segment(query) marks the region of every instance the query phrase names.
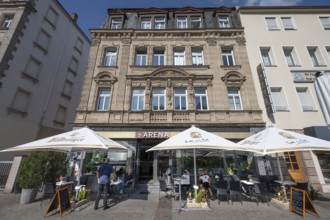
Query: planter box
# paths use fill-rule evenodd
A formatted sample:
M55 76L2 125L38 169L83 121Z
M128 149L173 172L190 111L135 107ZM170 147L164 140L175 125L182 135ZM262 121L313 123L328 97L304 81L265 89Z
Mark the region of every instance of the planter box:
M84 199L80 201L72 204L73 209L77 211L80 211L80 208L78 207L80 207L87 203L87 199Z
M38 191L37 189L22 189L22 191L20 199L20 204L28 204L34 202L37 195Z
M285 203L281 201L274 198L272 198L271 202L274 206L284 209L289 209L290 202L289 201Z
M195 199L190 200L188 199L186 204L187 206L187 208L208 208L208 203L204 202L206 203L199 203L195 202Z

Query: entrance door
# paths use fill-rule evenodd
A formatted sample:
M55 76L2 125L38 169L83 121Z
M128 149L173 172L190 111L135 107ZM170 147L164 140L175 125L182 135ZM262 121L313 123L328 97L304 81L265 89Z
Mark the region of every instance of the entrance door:
M285 152L284 154L286 163L288 168L288 171L292 179L297 182L305 182L305 179L301 164L300 157L298 152Z

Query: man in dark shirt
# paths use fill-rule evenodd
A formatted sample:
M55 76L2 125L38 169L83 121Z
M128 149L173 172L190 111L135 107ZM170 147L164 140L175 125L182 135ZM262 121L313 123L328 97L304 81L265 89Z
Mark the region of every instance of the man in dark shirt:
M113 171L112 167L113 166L108 163L110 163L110 159L105 157L104 164L101 165L97 172L98 187L99 185L97 196L95 202L94 210L96 210L98 209L98 205L101 195L102 191L103 193L103 209L107 209L108 208L107 201L107 193L109 188L110 182L110 176Z
M128 172L124 174L124 176L123 180L120 185L120 194L122 195L124 187L129 184L132 184L134 179L134 174L133 176L132 169L130 168L126 171Z

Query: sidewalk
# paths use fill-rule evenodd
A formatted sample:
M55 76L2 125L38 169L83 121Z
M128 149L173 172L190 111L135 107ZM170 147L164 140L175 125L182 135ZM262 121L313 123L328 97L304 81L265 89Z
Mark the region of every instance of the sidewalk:
M85 208L80 211L66 212L64 214L63 219L67 220L76 219L82 220L86 219L101 220L107 219L126 220L184 220L202 220L225 219L233 220L237 219L270 220L295 219L300 220L303 218L298 215L276 207L271 204L268 206L265 202L258 205L254 202L244 201L242 206L240 202L234 202L234 205L222 201L219 206L218 201L211 201L211 211L180 211L174 209L179 207L179 202L169 199L163 197L159 201L158 192L146 194L137 190L128 199L126 195L116 204L111 203L110 208L106 210L102 210L102 201L100 201L99 208L96 212L93 208L94 203L90 202ZM33 220L44 219L44 215L51 200L44 200L43 205L40 207L40 200L31 204L23 205L19 205L20 194L5 194L0 191L0 218L8 220L15 219L22 219ZM330 199L325 201L318 200L313 203L320 215L320 219L330 219ZM61 219L59 212L52 216L50 212L45 219ZM306 212L306 219L318 219L318 218Z

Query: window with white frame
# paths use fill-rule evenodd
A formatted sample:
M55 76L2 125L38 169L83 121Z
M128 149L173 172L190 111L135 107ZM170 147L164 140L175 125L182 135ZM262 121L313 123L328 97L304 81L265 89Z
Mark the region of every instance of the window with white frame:
M183 110L187 110L187 90L184 88L175 88L174 91L174 110L182 111Z
M241 101L240 92L238 88L228 88L228 94L229 104L230 110L240 110L244 109L242 107Z
M323 61L321 53L318 47L307 47L310 58L314 66L317 66L324 65L324 61Z
M283 89L280 87L272 87L271 90L271 94L274 106L277 112L278 111L288 111L288 107L284 94Z
M195 106L196 110L208 110L208 105L207 94L207 90L204 88L196 88L194 89L195 101Z
M147 48L137 48L136 50L135 65L141 66L143 65L147 65Z
M202 21L200 16L191 16L190 19L191 24L191 28L197 29L198 28L202 28Z
M116 48L107 48L105 49L104 60L103 65L106 66L116 66L116 62L117 52Z
M154 21L154 25L155 29L165 29L165 17L155 17Z
M321 23L324 29L329 30L330 28L330 17L328 16L321 16L323 17L319 17Z
M180 29L188 28L187 23L187 17L185 17L179 16L181 17L177 17L177 28Z
M298 58L295 51L294 47L283 47L283 50L286 61L289 67L290 66L295 66L299 65Z
M226 66L231 66L235 65L234 57L233 52L234 51L230 48L222 48L222 55L223 65Z
M266 17L265 19L268 30L277 30L279 29L278 26L276 19L276 17Z
M174 48L174 65L186 65L185 56L185 49L183 48Z
M147 18L141 18L141 29L151 29L151 18L149 17Z
M227 15L219 15L218 18L219 27L222 28L229 28L230 26L229 20L229 16Z
M301 106L303 111L311 111L315 110L314 104L310 93L308 88L306 87L297 87L296 89L299 99Z
M293 17L281 17L281 19L284 30L294 30L295 28L292 18Z
M145 94L144 89L133 89L132 93L131 110L134 111L140 111L144 110L144 106Z
M165 89L163 88L154 88L152 91L152 110L156 111L160 111L165 110Z
M121 29L122 27L122 18L118 17L115 17L111 19L111 29Z
M271 47L261 47L260 50L261 55L263 62L264 65L267 66L273 66L275 64L273 55Z
M2 28L9 28L13 20L14 15L5 15L3 19L2 26Z
M153 55L153 65L156 66L164 66L165 64L165 49L163 48L154 48Z
M99 90L97 106L97 111L106 111L110 109L111 90L110 88L103 88Z
M199 47L195 47L191 49L192 51L192 65L203 65L203 49Z

